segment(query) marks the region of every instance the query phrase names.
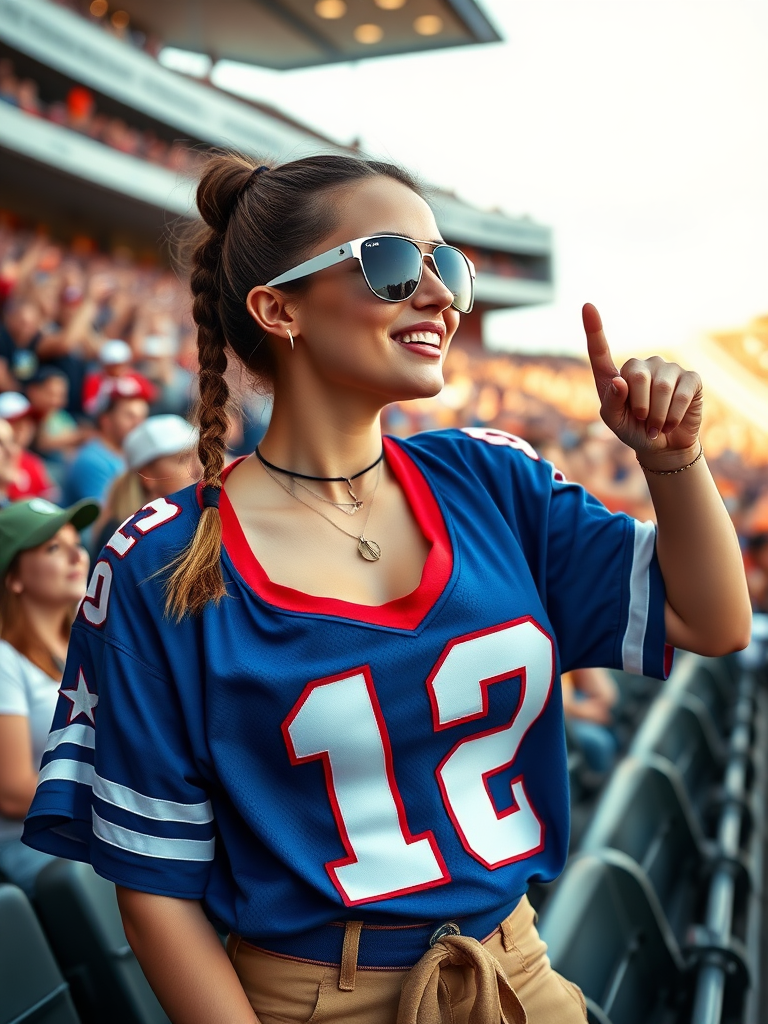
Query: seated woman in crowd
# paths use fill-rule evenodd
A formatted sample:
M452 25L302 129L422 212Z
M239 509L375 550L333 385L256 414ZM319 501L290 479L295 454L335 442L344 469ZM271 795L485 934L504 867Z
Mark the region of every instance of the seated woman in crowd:
M31 895L36 875L52 858L21 844L22 825L38 783L38 769L47 741L67 652L71 625L78 604L86 590L89 560L77 534L97 517L98 505L89 500L64 510L43 499L36 498L0 509L0 722L0 873ZM80 707L80 693L76 690L62 692L70 697L74 707Z

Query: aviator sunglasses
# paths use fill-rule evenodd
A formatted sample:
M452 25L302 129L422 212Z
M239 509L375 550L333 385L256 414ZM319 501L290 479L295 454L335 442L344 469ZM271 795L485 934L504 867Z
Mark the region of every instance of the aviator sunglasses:
M473 307L475 270L473 263L458 249L448 244L407 238L399 235L384 234L362 237L345 243L309 259L267 282L267 286L279 286L309 275L352 258L359 261L367 285L376 296L387 302L399 302L410 298L418 288L422 275L424 258L430 258L438 277L454 296L452 306L462 313L469 313ZM425 253L419 248L419 244L433 246L432 251Z

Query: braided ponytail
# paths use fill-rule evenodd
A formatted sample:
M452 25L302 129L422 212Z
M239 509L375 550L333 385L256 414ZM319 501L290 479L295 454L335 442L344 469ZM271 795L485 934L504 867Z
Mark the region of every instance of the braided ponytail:
M268 339L248 313L245 300L254 285L266 282L299 263L335 228L337 213L333 192L376 175L391 177L420 194L418 186L406 172L390 164L337 155L318 155L271 168L238 154L218 153L209 159L198 186L197 203L203 221L191 226L185 247L190 273L194 319L198 327L199 395L197 418L200 429L198 453L203 468L204 506L195 533L187 548L170 564L166 588L166 614L178 620L201 611L210 600L217 604L226 594L220 563L221 522L215 501L208 501L220 488L226 448L228 387L224 376L227 366L227 351L231 351L257 381L269 386L276 365ZM280 288L297 294L307 285L301 279Z
M227 407L230 392L224 375L227 368L226 341L219 312L222 241L230 211L222 207L221 188L211 188L210 172L202 180L198 191L197 202L208 228L199 229L191 257L190 285L193 296L192 314L198 328L199 399L195 413L199 429L198 454L203 470L203 487L220 490L226 447L225 440L228 428ZM180 621L187 613L198 614L210 600L217 604L226 594L220 563L221 522L217 505L205 502L195 533L187 548L172 562L166 586L166 614ZM230 189L230 204L236 203L242 183L234 179ZM247 179L254 168L243 160L238 177Z

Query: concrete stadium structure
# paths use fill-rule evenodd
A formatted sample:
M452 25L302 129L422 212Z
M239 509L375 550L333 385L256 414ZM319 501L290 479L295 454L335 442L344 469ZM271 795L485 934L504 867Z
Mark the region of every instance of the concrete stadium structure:
M20 76L36 81L45 95L63 100L75 84L90 89L101 112L175 145L180 139L195 154L211 146L231 147L264 159L285 160L315 152L352 152L266 105L245 102L166 68L150 55L103 31L97 24L47 0L0 0L0 57L11 59ZM54 121L32 115L10 104L0 102L0 206L34 223L44 222L59 233L89 233L106 245L121 242L138 249L157 246L172 219L192 215L194 179L109 146ZM551 231L546 226L473 207L450 194L435 190L431 200L445 239L468 249L478 265L476 309L463 320L461 338L466 343L480 342L482 317L485 311L551 301L553 293ZM452 44L490 41L498 37L488 29L484 35L467 33ZM413 36L409 50L434 46L426 37ZM454 3L452 7L479 12L473 3ZM172 41L185 42L185 37L175 34ZM269 3L265 8L291 6ZM178 3L161 7L178 10Z

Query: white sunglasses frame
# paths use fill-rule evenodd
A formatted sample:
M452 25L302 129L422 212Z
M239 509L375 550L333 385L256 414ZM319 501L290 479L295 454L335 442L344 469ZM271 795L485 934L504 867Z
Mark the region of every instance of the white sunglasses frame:
M376 297L387 302L402 302L408 299L392 299L381 296L373 288L368 280L362 258L362 244L367 241L384 238L395 238L413 243L417 247L422 244L433 246L432 252L422 253L419 278L414 289L414 294L421 281L423 272L423 262L426 257L431 259L438 278L444 283L434 258L434 251L440 247L450 248L460 253L467 263L471 277L472 293L469 309L458 311L470 313L474 305L474 294L476 271L473 262L459 249L446 243L415 239L405 236L385 233L378 235L368 235L349 241L315 256L267 282L267 286L277 287L299 279L353 258L358 260L367 286Z

